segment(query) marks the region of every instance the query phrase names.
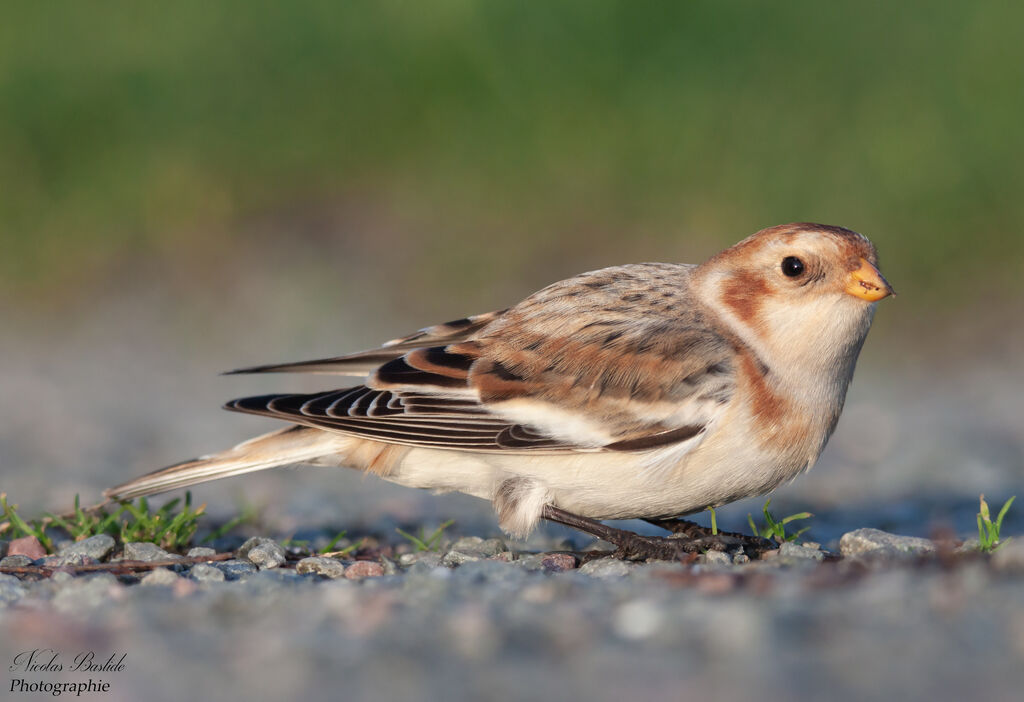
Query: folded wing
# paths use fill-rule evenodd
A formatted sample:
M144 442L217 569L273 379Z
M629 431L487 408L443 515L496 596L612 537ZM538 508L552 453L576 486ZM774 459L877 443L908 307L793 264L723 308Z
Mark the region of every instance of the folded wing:
M597 451L642 451L685 442L695 446L711 424L722 415L734 389L733 349L707 322L686 291L690 267L661 264L643 264L593 272L547 287L510 310L480 315L423 330L370 351L326 360L252 368L237 372L303 371L368 376L365 385L313 394L283 394L244 398L228 403L226 408L390 443L469 451L540 452Z

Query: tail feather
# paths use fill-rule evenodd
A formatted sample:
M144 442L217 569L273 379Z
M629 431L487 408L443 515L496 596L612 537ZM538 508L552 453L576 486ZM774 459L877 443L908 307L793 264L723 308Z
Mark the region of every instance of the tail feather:
M104 495L110 499L129 499L161 493L170 490L285 465L307 462L337 451L339 437L320 430L296 425L250 439L226 451L176 464L147 474L105 491Z

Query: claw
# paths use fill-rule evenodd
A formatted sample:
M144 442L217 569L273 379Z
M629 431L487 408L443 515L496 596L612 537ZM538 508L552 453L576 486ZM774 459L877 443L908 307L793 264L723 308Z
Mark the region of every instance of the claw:
M708 551L722 551L739 549L754 560L766 551L776 548L775 544L767 539L728 532L713 534L707 529L691 522L680 520L648 520L658 526L674 532L673 536L667 537L645 536L628 531L614 528L595 520L579 516L549 505L542 512L544 519L566 525L596 536L618 547L612 556L628 560L687 560L693 555Z

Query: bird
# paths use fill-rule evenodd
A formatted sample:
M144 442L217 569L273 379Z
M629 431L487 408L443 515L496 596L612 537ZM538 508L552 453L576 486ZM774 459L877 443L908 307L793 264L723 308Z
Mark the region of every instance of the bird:
M659 557L694 551L709 534L679 518L745 498L765 494L812 468L834 430L878 301L895 292L879 270L877 249L866 236L842 227L801 222L765 228L699 264L636 263L593 270L549 285L511 307L424 328L370 350L325 359L242 368L228 373L312 373L359 378L322 392L252 396L227 402L225 409L283 420L289 424L229 449L158 470L104 491L107 500L125 500L292 463L353 468L404 486L465 493L491 502L501 530L514 537L528 537L541 519L565 524L610 541L632 557ZM642 536L602 522L641 518L679 533L672 537Z

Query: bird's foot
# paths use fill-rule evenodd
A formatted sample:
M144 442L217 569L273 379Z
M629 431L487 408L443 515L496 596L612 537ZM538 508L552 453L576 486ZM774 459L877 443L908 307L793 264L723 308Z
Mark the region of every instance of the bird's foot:
M647 522L671 532L677 536L683 536L697 540L713 540L723 536L723 541L733 545L742 545L747 554L751 556L751 550L758 555L766 551L778 548L778 544L768 539L758 536L752 536L736 532L716 531L691 521L680 519L646 519ZM729 550L727 549L713 549L714 550Z
M660 520L652 523L674 532L670 537L647 536L608 526L598 521L576 515L548 505L542 513L545 519L575 528L614 544L617 548L613 555L628 560L684 560L692 555L710 551L737 551L755 559L766 551L776 548L774 543L766 539L725 532L714 534L709 530L691 522L679 520Z

